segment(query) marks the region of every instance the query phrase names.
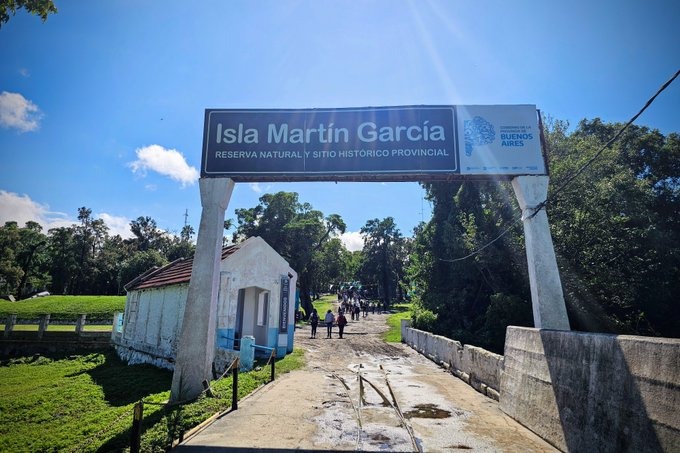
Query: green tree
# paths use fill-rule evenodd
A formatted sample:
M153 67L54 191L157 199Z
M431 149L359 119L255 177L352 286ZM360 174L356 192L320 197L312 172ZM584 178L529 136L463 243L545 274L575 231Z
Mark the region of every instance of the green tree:
M187 259L193 257L195 252L195 245L189 241L180 239L175 236L169 240L169 244L166 251L165 250L165 255L169 261L174 261L181 258Z
M637 125L628 129L614 146L602 152L579 177L571 178L614 134L622 125L604 123L597 119L581 122L574 132L568 133L568 123L545 120L551 178L547 210L571 324L574 330L671 336L680 336L680 312L676 302L680 286L680 141L677 134L664 135ZM427 196L433 204L433 218L417 230L406 274L415 293L415 322L440 334L502 352L506 325L531 325L531 310L522 231L515 208L515 198L507 183L483 182L426 183Z
M57 9L52 0L0 0L0 29L10 18L10 13L13 17L18 10L23 8L29 13L39 16L44 23L47 19L48 15L57 13Z
M120 274L120 279L124 287L126 285L136 278L149 270L163 266L168 263L167 259L156 250L136 251L131 256L122 263Z
M70 227L59 227L48 230L48 242L49 270L51 277L51 292L55 294L70 294L75 284L77 269L77 257L75 243L75 226Z
M20 241L20 234L17 222L13 221L8 221L0 229L0 291L4 294L13 294L18 287L23 275L23 271L17 260L17 246Z
M146 216L141 216L130 222L130 230L136 236L132 241L133 243L139 251L145 251L153 249L159 250L161 239L163 234L161 230L158 229L156 221L150 217Z
M182 230L182 238L163 232L157 228L154 220L148 217L141 217L132 223L138 234L133 240L124 240L118 235L111 237L108 233L109 229L103 220L93 218L91 209L82 206L78 211L78 224L50 229L47 235L42 233L42 226L35 222L27 222L25 227L19 228L16 222L8 222L0 228L0 293L10 293L20 297L33 291L46 289L55 294L122 294L123 284L152 267L164 264L170 259L189 258L194 255L194 246L190 241L193 230L189 227ZM148 248L144 254L137 256L139 245Z
M605 151L577 178L568 182L556 196L549 211L552 230L572 326L580 330L676 336L680 333L676 300L680 290L680 196L680 166L677 162L680 152L677 134L664 135L644 127L632 126L613 147ZM551 189L562 186L564 181L587 161L622 126L618 124L605 124L596 119L591 121L583 120L572 134L566 134L566 123L552 122L548 131L553 182Z
M106 239L103 246L98 254L96 261L96 265L97 269L96 278L93 282L93 288L89 291L95 294L110 295L119 294L123 294L123 284L125 283L122 275L125 261L135 252L132 246L122 239L119 235L115 235Z
M404 256L403 252L404 240L392 217L388 217L382 220L376 219L369 220L360 230L364 238L364 246L362 252L364 260L360 273L362 282L376 285L380 290L380 296L386 304L390 305L391 298L396 295L399 284L399 278L402 274Z
M18 263L22 270L22 276L17 289L17 294L21 297L33 291L46 289L50 280L49 275L46 271L46 265L47 257L46 253L47 245L47 238L42 232L42 227L36 222L32 221L28 221L23 229L19 229L19 246L16 258Z
M508 185L496 182L426 183L427 195L433 205L433 216L430 222L417 228L406 275L415 293L415 323L446 336L501 352L506 324L527 325L526 320L531 311L526 273L526 259L520 244L520 225L513 228L499 240L491 243L513 219L513 196ZM498 304L511 299L518 311L498 310ZM504 319L487 322L487 316L494 316L503 315ZM472 253L489 244L480 253Z
M315 265L313 269L314 292L317 294L323 292L328 292L331 286L335 285L339 282L353 280L354 276L353 269L350 268L352 253L347 250L339 238L333 237L324 243L314 254L313 261Z
M184 225L181 231L180 236L181 241L186 242L190 242L192 238L195 233L195 231L192 226L187 224L188 225Z
M306 314L311 312L312 304L310 293L314 286L314 268L318 265L314 261L315 254L333 235L344 232L346 227L340 216L335 214L324 217L320 211L314 210L309 203L300 203L296 192L279 192L275 194L266 194L260 197L258 206L247 209L236 209L237 227L232 240L237 243L253 236L260 236L275 250L286 259L299 275L301 305Z
M91 209L84 207L78 208L78 215L79 225L74 226L74 244L77 260L76 277L74 283L69 287L73 294L92 294L94 291L94 282L97 278L98 269L96 265L96 259L108 235L108 229L103 220L93 218Z
M339 277L338 281L352 281L356 280L360 278L359 273L362 266L364 257L362 251L358 250L359 251L352 251L345 255L343 257L345 261L343 268L344 268L344 273Z

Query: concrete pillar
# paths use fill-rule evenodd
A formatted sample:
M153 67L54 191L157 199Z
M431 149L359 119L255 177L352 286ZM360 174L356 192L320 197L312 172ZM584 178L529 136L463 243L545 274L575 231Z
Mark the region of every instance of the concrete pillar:
M84 329L84 328L86 321L86 314L80 314L77 320L75 330L77 335L81 335Z
M255 344L255 338L252 336L243 336L240 341L239 368L240 371L249 371L253 369L254 365L255 348L253 347Z
M17 318L17 314L11 314L7 316L5 326L4 334L4 338L8 338L12 332L16 323Z
M44 315L40 315L39 322L38 339L42 339L44 334L48 327L50 319L51 314L42 314Z
M529 273L534 321L534 327L545 329L570 330L569 323L552 241L545 209L541 209L535 216L531 217L536 207L547 198L549 176L517 176L512 181L512 185L521 208Z
M199 181L202 210L192 271L179 341L171 390L171 402L195 399L203 390L202 381L211 381L215 344L216 317L222 242L224 227L225 212L234 187L233 180L226 178L201 178Z
M409 339L408 329L410 328L411 324L411 320L409 319L402 319L401 322L401 342L409 343L408 339Z

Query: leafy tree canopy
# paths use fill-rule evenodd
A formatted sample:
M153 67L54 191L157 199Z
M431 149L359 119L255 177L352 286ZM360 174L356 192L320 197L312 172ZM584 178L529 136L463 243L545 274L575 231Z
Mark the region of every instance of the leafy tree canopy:
M19 227L16 222L8 222L0 228L0 293L22 298L29 296L35 292L47 290L54 294L85 294L112 295L124 293L124 285L153 266L160 266L178 258L189 258L193 256L195 247L190 241L193 230L188 224L182 231L182 238L160 230L151 217L141 217L131 222L131 230L136 236L132 239L123 239L118 235L111 236L104 220L93 218L91 209L82 206L78 211L78 223L70 226L51 229L45 234L37 222L27 222L24 227Z
M581 175L564 185L620 128L621 124L607 124L598 119L581 121L575 131L568 133L568 123L547 119L546 136L551 175L547 210L571 325L576 330L680 337L680 313L676 302L680 288L680 138L674 133L664 136L658 131L639 126L631 126L613 147L604 151ZM433 204L433 218L417 231L407 273L416 295L415 322L438 333L502 352L505 327L509 325L531 325L531 310L522 230L517 218L515 197L508 184L496 182L478 183L426 183L427 196ZM471 254L499 236L510 225L509 232L477 254Z
M28 13L39 16L44 23L47 19L48 15L57 13L57 9L52 0L0 0L0 27L10 20L10 15L14 16L19 9L25 9Z
M314 260L320 250L334 235L344 233L346 226L340 215L332 214L324 217L322 212L314 209L309 203L301 203L296 192L279 192L274 194L266 194L260 197L258 205L252 208L236 209L237 229L233 236L233 242L239 242L253 236L260 236L281 255L282 255L299 274L301 304L306 313L310 313L312 308L310 292L314 289L314 272L319 263Z

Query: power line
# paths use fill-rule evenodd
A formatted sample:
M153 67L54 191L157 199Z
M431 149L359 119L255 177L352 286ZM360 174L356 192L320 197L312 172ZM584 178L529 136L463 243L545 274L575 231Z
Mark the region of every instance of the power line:
M588 167L607 149L615 142L616 142L629 126L651 105L658 95L666 89L680 74L680 69L673 76L660 87L657 91L633 117L606 143L583 165L571 176L564 181L561 185L554 190L550 196L536 206L533 213L528 218L533 218L552 199L563 190Z
M533 208L533 212L526 219L530 219L534 217L552 200L589 166L608 148L619 139L623 133L654 101L680 74L680 69L675 74L662 85L653 96L649 98L643 107L606 143L584 164L561 184L542 202ZM498 236L479 248L464 257L453 259L447 259L439 258L440 261L447 262L455 262L465 260L478 254L491 245L499 240L511 230L523 217L517 217Z
M439 261L447 262L451 262L451 263L465 260L480 253L485 249L490 246L494 243L499 240L513 228L521 219L521 217L516 217L506 228L505 230L495 238L476 250L465 256L460 258L452 259L446 259L440 258Z

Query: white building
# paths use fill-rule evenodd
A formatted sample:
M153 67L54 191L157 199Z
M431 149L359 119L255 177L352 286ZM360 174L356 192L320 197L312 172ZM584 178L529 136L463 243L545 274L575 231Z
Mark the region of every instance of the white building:
M239 349L241 337L252 336L256 345L276 349L277 358L293 351L296 273L283 258L260 237L252 237L242 243L226 247L222 251L216 326L215 360ZM193 259L180 259L158 269L145 273L126 285L127 297L122 324L112 335L112 341L119 356L130 364L147 363L173 370L182 325L192 267Z

